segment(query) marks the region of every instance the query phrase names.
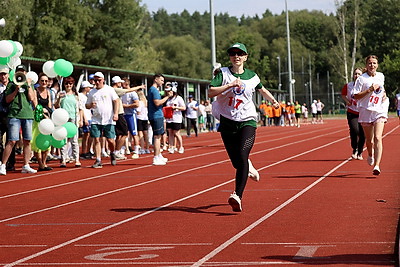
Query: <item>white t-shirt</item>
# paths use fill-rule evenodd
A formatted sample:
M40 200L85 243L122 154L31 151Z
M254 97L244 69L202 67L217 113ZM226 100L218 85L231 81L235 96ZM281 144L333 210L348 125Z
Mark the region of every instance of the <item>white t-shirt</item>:
M93 88L89 92L87 96L87 104L96 103L96 108L92 108L92 124L107 125L111 124L115 125L115 121L113 119L114 112L113 109L113 101L119 99L118 96L113 88L105 84L104 87L100 89Z
M122 103L125 104L134 104L132 103L136 100L139 100L139 98L136 92L130 92L125 94L124 94L121 98ZM136 113L136 108L123 108L124 110L124 114L127 115L131 115Z
M148 111L147 107L146 107L144 102L140 100L139 103L139 107L136 109L137 113L137 119L140 120L144 120L144 121L148 120Z
M185 107L185 103L182 97L178 95L176 96L168 99L166 103L166 106L171 107ZM168 119L167 117L166 122L168 123L182 123L183 116L182 115L182 111L180 110L176 110L174 109L173 113L173 117Z
M242 85L243 86L239 87L231 88L218 95L216 100L212 106L213 110L212 111L213 116L220 120L220 115L228 119L235 121L241 122L246 121L253 120L257 121L257 112L253 100L253 96L256 87L260 84L260 80L257 74L253 74L255 75L248 79L241 79ZM223 77L222 85L229 84L237 79L231 72L228 67L224 67L220 69L222 73Z
M379 90L371 92L366 96L358 100L358 107L361 107L371 111L379 112L384 111L386 104L383 100L388 100L385 93L384 84L384 75L380 72L376 72L375 76L370 76L366 73L362 74L356 81L353 90L353 96L359 93L368 90L373 84L381 86Z
M198 107L198 105L197 101L193 100L187 104L186 115L186 117L192 119L196 119L197 117L197 110L193 109L196 107Z

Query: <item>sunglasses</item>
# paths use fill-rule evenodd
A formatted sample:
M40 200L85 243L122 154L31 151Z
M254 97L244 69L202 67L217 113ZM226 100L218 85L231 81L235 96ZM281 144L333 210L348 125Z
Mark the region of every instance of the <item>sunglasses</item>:
M66 82L65 85L73 85L73 82Z
M40 80L40 82L48 82L48 80Z
M242 56L247 55L245 52L241 51L230 51L228 52L229 56Z
M103 80L101 79L94 79L94 82L101 82Z

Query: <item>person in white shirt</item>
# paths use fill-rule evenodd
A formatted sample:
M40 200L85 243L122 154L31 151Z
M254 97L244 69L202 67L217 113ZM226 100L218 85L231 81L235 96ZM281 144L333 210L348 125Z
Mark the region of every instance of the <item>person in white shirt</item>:
M322 100L318 99L316 104L317 114L317 122L323 123L322 111L324 107L324 104L320 101Z
M350 156L354 159L362 160L363 159L362 155L363 149L365 142L365 137L364 132L361 125L358 121L359 115L357 104L357 100L353 96L353 90L355 82L358 77L362 75L362 69L356 68L353 73L353 81L350 82L344 85L341 92L341 96L347 107L347 118L350 134L350 142L352 150L352 155Z
M92 144L92 140L90 137L90 129L91 121L92 117L91 110L86 108L87 96L89 92L93 87L93 85L87 81L83 81L81 85L80 91L79 94L79 104L82 111L83 109L83 125L81 128L83 134L82 135L82 152L81 157L85 158L86 159L91 159L92 155L90 152L90 149Z
M186 110L186 106L184 101L182 97L177 94L177 85L175 82L171 87L167 87L163 90L168 91L172 91L173 93L168 99L166 103L166 108L170 108L172 111L171 117L165 117L166 121L166 127L168 131L168 142L169 146L168 150L171 154L175 153L175 147L179 153L184 153L183 141L180 133L181 125L182 127L183 117L182 112ZM175 139L178 142L175 145Z
M378 66L378 57L374 55L371 55L366 58L366 72L357 79L354 86L353 93L354 98L358 100L359 116L358 120L363 127L366 138L366 145L368 153L367 161L369 165L374 166L373 171L373 175L378 175L381 173L380 166L383 149L382 137L385 123L387 122L388 114L389 101L384 88L384 76L382 72L377 72Z
M313 124L317 122L317 100L313 100L313 103L311 105L312 121Z
M220 122L217 132L220 132L223 142L233 166L236 170L235 183L235 190L227 200L234 212L242 212L242 198L248 177L259 182L259 173L253 166L249 159L249 155L255 141L258 116L255 105L253 101L253 96L257 91L267 100L271 101L274 107L278 108L279 104L273 96L262 84L258 75L254 72L244 67L244 64L248 57L247 49L243 43L235 43L227 50L231 64L231 66L221 68L212 80L209 87L208 96L210 98L216 97L216 101L213 102L212 109L213 114Z
M198 104L197 101L195 101L192 95L189 95L189 100L187 104L186 112L187 124L187 136L190 137L191 135L191 128L193 127L195 134L196 138L198 136L197 119Z
M112 151L110 156L112 165L116 165L115 146L115 124L118 119L119 105L119 98L114 89L108 85L105 84L104 75L100 72L95 72L94 77L95 87L89 93L85 108L92 109L92 114L91 137L93 136L96 160L92 167L95 168L102 168L101 157L101 152L100 137L104 136L108 143L110 151Z

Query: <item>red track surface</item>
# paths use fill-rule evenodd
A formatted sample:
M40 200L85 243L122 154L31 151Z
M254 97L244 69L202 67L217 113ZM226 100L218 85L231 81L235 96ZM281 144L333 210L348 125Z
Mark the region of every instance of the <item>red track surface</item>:
M196 138L185 138L185 154L165 154L169 159L167 166L151 166L152 156L119 161L117 166L104 165L103 169L90 169L91 161L83 161L83 168L60 169L55 162L53 172L26 175L16 172L0 178L0 264L7 266L193 266L267 266L271 265L380 266L394 266L396 259L395 247L400 198L399 138L400 132L397 119L392 118L385 127L384 152L380 177L372 176L372 168L364 161L352 161L346 120L328 120L322 125L305 125L300 128L288 127L258 128L256 142L251 155L252 162L262 175L259 184L249 180L244 196L242 213L233 213L226 201L234 186L234 171L227 157L218 133L205 133Z

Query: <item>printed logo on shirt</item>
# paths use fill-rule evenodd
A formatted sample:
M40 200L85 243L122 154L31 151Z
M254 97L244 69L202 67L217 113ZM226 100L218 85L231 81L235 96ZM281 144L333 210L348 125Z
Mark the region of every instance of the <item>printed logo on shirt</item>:
M232 88L232 92L236 95L243 95L245 90L245 85L243 82L240 87L234 87Z

